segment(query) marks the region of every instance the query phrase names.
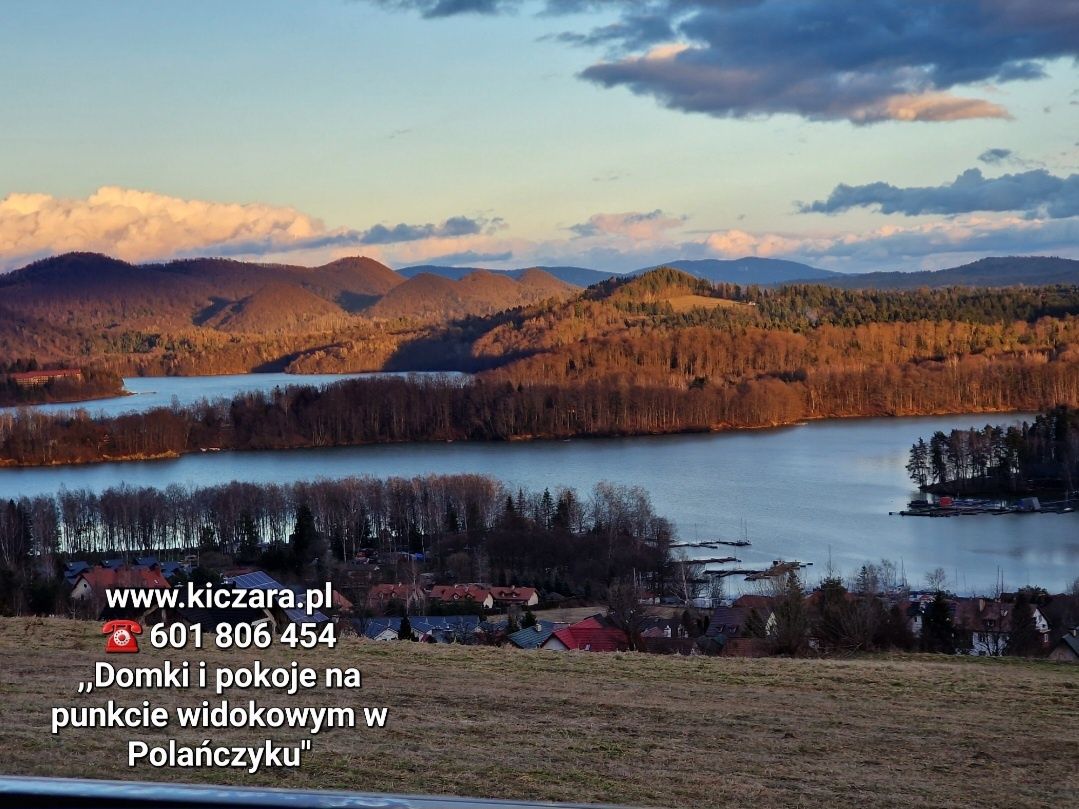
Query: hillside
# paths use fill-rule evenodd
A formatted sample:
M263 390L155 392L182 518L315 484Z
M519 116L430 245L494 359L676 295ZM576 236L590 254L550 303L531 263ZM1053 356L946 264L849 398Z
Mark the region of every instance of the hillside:
M840 273L820 269L804 264L786 260L751 257L745 257L740 259L728 260L707 259L697 260L674 260L635 271L632 275L640 275L661 267L672 267L694 276L705 279L713 283L729 283L743 285L753 284L767 286L789 282L821 280L842 277Z
M424 279L408 281L381 263L365 257L349 257L316 267L254 263L218 258L193 258L157 264L135 265L99 254L73 253L43 260L0 277L0 298L5 316L0 323L0 362L31 356L41 362L98 362L122 373L222 373L278 368L317 368L328 362L334 370L378 370L401 342L412 339L416 323L436 324L471 315L482 315L571 294L574 288L538 270L522 271L518 279L485 272L471 273L459 282L433 283ZM373 321L398 321L391 333Z
M390 319L441 320L459 318L468 315L487 315L520 306L553 298L562 299L569 297L575 288L539 270L529 270L518 280L501 273L476 270L457 281L429 273L419 274L392 289L376 303L364 311L371 317Z
M939 288L951 286L964 286L990 288L1022 285L1034 286L1079 284L1079 260L1051 257L989 257L961 266L934 271L904 272L878 272L843 276L836 275L823 279L806 275L797 280L809 283L823 283L847 289L898 289Z
M206 319L202 324L229 333L287 333L326 330L343 325L347 318L346 313L338 306L295 284L275 281L264 285L251 295L226 306Z
M519 280L524 274L534 270L540 270L570 285L582 287L586 287L613 277L618 274L588 268L569 266L538 266L536 267L493 271ZM459 267L436 265L418 265L399 269L398 274L405 278L412 278L422 273L435 275L453 280L459 280L471 273L483 269L478 267Z
M0 619L0 704L5 720L0 730L3 774L127 779L474 796L673 807L733 806L747 803L765 809L805 805L860 809L936 806L1020 809L1070 805L1075 794L1079 731L1069 707L1077 690L1073 665L923 656L830 660L675 658L633 654L563 653L476 647L364 642L348 636L333 651L191 652L185 658L209 660L211 666L250 665L256 656L268 665L359 666L364 676L362 693L316 691L291 697L260 693L259 705L389 706L386 729L322 731L298 771L265 770L253 775L226 769L128 769L125 752L130 731L68 729L53 737L48 731L50 708L57 704L102 704L116 693L97 690L89 699L75 696L75 687L103 657L100 624L57 619ZM215 731L214 743L258 743L266 731ZM166 654L145 647L135 661L111 660L117 666L160 664ZM191 696L144 692L160 704L195 704ZM206 732L170 729L182 744L200 743ZM273 737L293 743L305 734L283 731ZM121 704L137 704L143 692L128 691ZM513 751L506 762L492 760L492 750Z

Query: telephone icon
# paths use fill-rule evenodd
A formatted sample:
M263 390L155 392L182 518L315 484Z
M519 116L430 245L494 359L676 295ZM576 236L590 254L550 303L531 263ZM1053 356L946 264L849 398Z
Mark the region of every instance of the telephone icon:
M106 653L135 653L139 652L136 635L142 634L142 628L138 622L130 620L113 620L105 623L102 628L102 633L109 635L106 645Z

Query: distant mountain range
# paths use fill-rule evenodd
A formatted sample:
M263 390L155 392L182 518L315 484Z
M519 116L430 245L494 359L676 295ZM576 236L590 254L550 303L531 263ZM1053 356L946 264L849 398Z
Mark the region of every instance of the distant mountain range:
M530 269L540 269L567 283L584 287L618 276L637 276L659 267L673 267L694 276L718 283L772 285L810 279L821 280L842 277L842 274L817 268L798 262L776 259L746 257L741 259L731 260L703 259L699 260L686 260L678 259L624 273L617 273L572 266L543 266ZM398 273L406 277L427 273L456 280L479 269L432 265L422 265L400 269ZM518 279L527 269L497 271Z
M777 259L747 257L734 260L675 260L625 273L608 272L579 267L546 266L538 268L567 283L577 286L589 286L616 276L636 276L660 267L671 267L715 283L770 286L792 283L815 283L853 289L915 289L923 287L969 286L998 287L1021 285L1038 286L1061 284L1079 284L1079 260L1051 257L991 257L960 266L936 271L843 273L821 269L797 262ZM459 279L480 269L429 265L399 269L398 274L409 277L425 273L452 279ZM517 278L528 270L491 271Z
M566 283L585 288L620 274L573 266L544 266L507 270L487 270L477 267L460 267L436 265L417 265L398 269L398 274L406 278L411 278L424 273L454 280L460 280L470 274L478 271L493 272L519 280L524 274L534 270L543 271Z
M938 288L952 286L990 287L1065 285L1079 285L1079 260L1051 257L990 257L956 267L933 271L899 272L878 272L859 274L834 274L822 282L833 286L852 289L901 289ZM813 283L822 283L821 279L807 276L803 280Z

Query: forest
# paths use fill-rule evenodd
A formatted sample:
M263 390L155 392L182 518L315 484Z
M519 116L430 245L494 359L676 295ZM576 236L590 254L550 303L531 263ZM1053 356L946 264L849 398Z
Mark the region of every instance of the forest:
M368 583L411 581L428 572L440 583L487 581L498 584L534 586L566 595L600 596L613 581L634 576L660 589L674 579L670 523L656 514L645 491L601 482L586 497L571 489L537 492L515 490L490 477L470 475L380 479L367 477L292 483L287 485L238 483L199 488L172 486L166 489L118 487L99 492L63 490L55 495L13 500L0 505L0 614L50 611L62 596L63 561L152 554L166 560L197 553L204 564L253 564L281 575L284 580L341 580L343 589L353 593L348 574L358 568L376 573Z
M659 269L634 278L616 278L593 286L566 301L557 299L411 332L380 333L375 344L359 338L292 355L291 367L307 371L352 370L373 364L387 369L473 370L471 382L442 378L348 380L323 389L300 384L268 393L109 418L80 414L0 413L0 465L21 466L167 457L195 451L325 447L389 442L593 437L768 427L826 418L1042 410L1060 405L1079 406L1079 286L986 289L848 290L816 285L794 285L772 289L713 284L672 269ZM238 337L233 349L242 352L248 343Z
M1040 409L1059 403L1079 402L1079 364L1011 357L993 362L980 357L960 360L858 368L826 368L803 373L763 375L740 383L683 387L636 384L620 378L571 384L519 383L482 376L470 382L434 377L352 379L321 388L301 385L219 401L106 417L83 412L47 414L23 410L0 413L0 465L32 466L170 457L201 450L250 450L340 446L417 441L506 440L654 434L772 426L812 419L856 416Z
M12 407L48 403L76 402L123 395L123 381L119 374L93 366L79 368L80 376L76 378L54 378L40 385L24 386L18 384L16 374L44 370L52 370L51 366L42 369L34 358L15 360L9 363L0 363L0 407Z
M937 431L926 441L923 437L911 447L907 469L913 482L924 490L938 493L969 494L1010 494L1052 491L1074 493L1079 482L1079 410L1060 405L1039 415L1033 421L1008 426L993 425L965 430Z

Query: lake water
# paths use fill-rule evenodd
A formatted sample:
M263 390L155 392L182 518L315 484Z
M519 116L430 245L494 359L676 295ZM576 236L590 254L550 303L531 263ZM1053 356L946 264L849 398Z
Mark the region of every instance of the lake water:
M175 402L183 407L203 400L230 399L241 394L259 391L269 392L278 387L287 387L291 385L309 385L322 386L345 379L354 378L396 376L408 376L412 373L381 373L303 375L272 373L179 377L132 377L124 379L124 386L130 395L77 403L62 403L36 406L31 409L46 413L70 412L76 410L85 410L93 414L113 415L170 406ZM451 373L442 375L455 377L464 375Z
M742 538L743 524L753 547L690 552L704 556L738 556L749 567L781 558L814 562L806 577L816 583L829 561L842 572L851 572L864 562L888 558L901 564L913 585L921 585L928 570L943 566L957 592L989 591L1001 573L1008 588L1029 583L1060 589L1079 576L1079 513L1060 515L1006 515L935 519L892 516L915 494L904 469L910 443L937 430L1014 421L1020 416L976 416L846 420L774 430L674 436L541 442L420 444L271 452L199 453L173 460L41 469L0 470L0 496L7 497L55 492L59 487L100 489L125 482L134 486L205 485L234 480L279 482L354 475L409 476L431 473L483 473L532 490L570 486L586 493L598 480L642 486L650 493L658 512L674 521L683 541ZM239 390L229 378L220 377L210 387L202 380L131 380L130 388L155 391L142 395L190 400ZM267 379L244 379L242 384L275 385L309 378L266 374Z

